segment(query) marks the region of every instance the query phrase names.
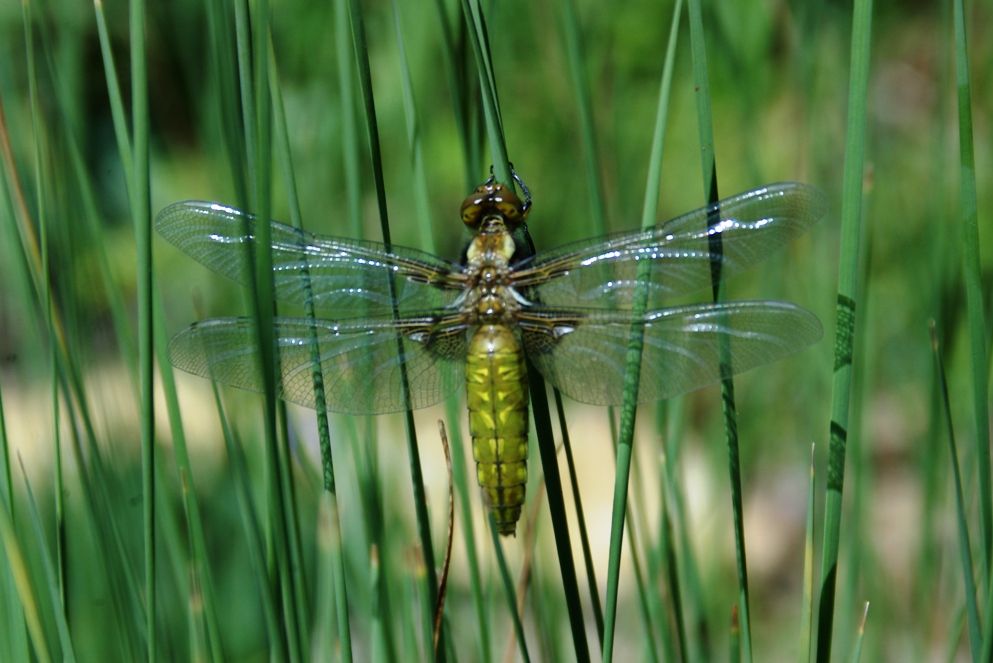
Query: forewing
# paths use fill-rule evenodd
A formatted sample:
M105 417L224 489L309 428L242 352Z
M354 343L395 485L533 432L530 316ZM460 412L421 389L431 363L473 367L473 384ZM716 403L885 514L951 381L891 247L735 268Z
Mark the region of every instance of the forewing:
M314 408L316 401L314 382L315 359L320 366L327 407L330 411L352 414L381 414L425 407L438 403L461 384L465 352L465 328L434 316L396 321L386 320L362 320L335 322L302 318L276 318L275 332L279 353L280 376L279 396L287 401ZM169 347L173 364L182 370L232 386L259 392L263 390L254 321L247 318L218 318L195 323L172 339ZM402 392L401 367L405 370L409 391L409 405Z
M639 279L639 263L648 263L646 276L641 281L647 288L651 307L660 305L665 297L680 295L710 286L712 266L719 265L724 275L736 273L754 264L792 240L823 216L827 206L824 196L817 188L798 183L779 183L753 190L686 214L649 229L627 232L569 244L526 260L514 267L514 285L532 299L546 306L586 306L628 308ZM714 239L720 237L720 253L715 252Z
M460 266L425 252L401 247L387 247L376 242L320 236L276 222L269 222L272 234L273 275L277 299L303 305L310 299L318 310L332 311L336 318L358 315L388 314L391 310L391 277L397 307L400 313L446 306L453 302L463 289ZM186 201L167 206L156 218L156 228L164 238L207 267L238 282L249 283L251 278L247 247L256 237L258 221L253 215L212 202Z
M720 304L705 304L650 311L640 321L643 340L638 402L649 402L668 398L720 381L720 343L725 340L730 353L731 374L736 374L787 356L818 340L823 332L815 315L791 304L771 301L746 301ZM625 365L632 332L632 317L628 311L580 310L544 310L530 314L521 322L525 346L532 361L547 381L575 400L596 405L617 405L623 402Z

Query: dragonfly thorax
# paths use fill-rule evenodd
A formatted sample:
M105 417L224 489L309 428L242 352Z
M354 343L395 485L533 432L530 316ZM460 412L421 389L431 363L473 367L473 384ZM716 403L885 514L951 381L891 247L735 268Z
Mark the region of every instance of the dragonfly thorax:
M511 285L511 271L509 265L510 257L514 254L515 246L509 233L504 228L502 232L479 232L473 239L467 251L466 275L468 279L468 294L463 307L470 315L474 322L481 324L497 324L510 322L514 313L520 309L520 302Z

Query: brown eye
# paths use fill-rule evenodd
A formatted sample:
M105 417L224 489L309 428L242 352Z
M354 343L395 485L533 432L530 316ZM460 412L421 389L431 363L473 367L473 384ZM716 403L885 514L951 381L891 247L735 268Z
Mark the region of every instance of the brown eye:
M498 183L481 185L463 201L461 208L461 216L464 224L473 229L477 229L482 219L489 215L496 214L503 218L508 228L512 230L519 226L523 219L523 208L520 200L512 191L503 185Z

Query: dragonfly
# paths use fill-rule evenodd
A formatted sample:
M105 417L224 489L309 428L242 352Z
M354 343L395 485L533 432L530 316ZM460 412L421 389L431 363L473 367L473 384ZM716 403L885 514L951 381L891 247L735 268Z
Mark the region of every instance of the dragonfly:
M603 406L621 404L625 397L625 366L633 331L642 339L637 402L664 400L795 353L822 337L817 316L794 304L777 301L735 301L672 305L673 300L700 291L712 292L714 273L730 278L794 240L825 215L825 196L813 186L792 182L765 185L649 227L595 237L537 253L521 238L531 207L531 196L521 180L524 199L491 176L463 201L459 216L472 235L460 259L450 260L424 251L370 241L314 234L214 202L184 201L167 206L155 219L161 236L206 267L245 285L253 280L250 252L261 223L269 224L276 300L307 309L307 315L274 319L279 398L316 409L319 397L328 411L356 415L375 415L429 407L464 389L477 476L484 503L501 535L514 535L524 501L528 450L528 364L559 391L579 402ZM170 340L171 362L184 371L242 389L264 390L253 318L227 317L197 321Z

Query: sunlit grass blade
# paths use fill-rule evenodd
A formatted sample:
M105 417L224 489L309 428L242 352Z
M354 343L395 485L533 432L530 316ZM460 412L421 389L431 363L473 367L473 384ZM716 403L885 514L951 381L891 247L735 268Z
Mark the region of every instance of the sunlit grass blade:
M872 0L858 0L855 5L852 29L849 89L841 214L841 241L837 296L834 368L825 501L823 547L819 591L816 649L818 663L827 663L830 657L840 534L841 515L854 353L854 341L861 227L868 78L871 38Z
M35 656L42 662L51 661L52 657L42 624L37 598L31 585L30 574L24 552L9 511L5 506L0 509L0 539L4 545L5 554L21 605Z
M866 601L863 612L859 621L856 633L855 642L850 659L851 663L859 663L861 658L865 633L865 626L867 621L869 608L869 603Z
M41 569L44 577L38 580L47 588L52 621L54 621L58 637L58 643L62 660L71 663L76 660L75 651L64 607L64 591L62 581L59 577L59 572L49 553L41 516L22 462L21 469L24 477L29 517L28 521L35 539L35 549L40 556Z
M29 643L26 628L26 616L19 597L19 591L14 575L14 561L8 558L6 539L0 550L0 629L7 635L0 644L0 655L13 660L27 660L29 656ZM3 466L0 475L0 519L5 519L7 524L0 527L0 534L7 528L16 532L16 523L13 515L16 509L11 478L11 466L10 449L5 420L2 389L0 389L0 462Z
M988 388L990 366L988 362L988 333L984 318L984 298L981 268L975 153L973 133L972 104L967 31L964 4L962 0L953 0L955 66L958 110L960 212L961 216L961 252L969 335L972 385L972 407L974 419L978 481L977 492L981 519L980 537L984 585L993 593L993 585L990 581L993 573L993 486L991 480L990 423Z
M626 517L630 468L633 457L634 430L638 398L637 394L640 377L643 327L632 323L624 372L624 399L620 415L620 429L617 436L615 473L607 579L603 655L605 662L613 660L617 618L620 567ZM674 59L682 1L678 0L674 7L667 48L661 77L652 144L650 149L642 216L642 228L655 224L661 185L660 180ZM638 288L632 303L632 320L640 320L647 306L647 288ZM638 265L638 283L645 283L651 265L647 260Z
M814 600L814 567L815 543L814 539L815 529L815 488L816 484L815 461L815 444L811 444L811 453L809 471L807 510L804 545L803 590L800 618L800 640L797 661L810 660L812 655Z

